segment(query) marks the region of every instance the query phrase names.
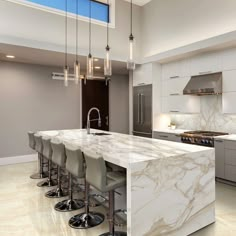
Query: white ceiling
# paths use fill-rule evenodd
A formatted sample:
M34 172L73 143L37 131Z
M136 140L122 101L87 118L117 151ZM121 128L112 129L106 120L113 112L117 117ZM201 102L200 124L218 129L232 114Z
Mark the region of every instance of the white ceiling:
M59 67L63 68L64 64L64 53L57 52L38 49L26 47L4 44L0 43L0 62L3 61L22 62L20 63L35 64L49 66ZM126 63L118 61L112 61L112 66L113 74L120 75L128 75L128 71L126 67ZM96 68L94 73L98 75L103 74L103 63L104 63L103 59L99 59L98 61L94 61L94 66L99 66L102 68L98 70ZM81 65L81 71L85 73L86 67L86 56L79 56L79 60ZM68 63L70 68L72 69L75 58L75 55L69 54L68 57ZM9 55L14 55L16 59L10 59L6 58L7 53Z
M133 0L133 3L137 5L142 6L146 4L152 0ZM124 0L129 2L131 1L129 0Z

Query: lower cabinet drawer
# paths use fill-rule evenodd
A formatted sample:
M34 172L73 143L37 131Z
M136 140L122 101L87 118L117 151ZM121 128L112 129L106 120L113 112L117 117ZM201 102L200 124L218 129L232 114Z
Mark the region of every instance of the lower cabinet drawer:
M236 150L225 149L225 164L227 165L231 165L236 166Z
M225 141L225 149L236 150L236 144L235 146L236 142L234 141L227 141L229 140Z
M225 165L225 179L236 182L236 166L229 165Z
M164 133L158 132L154 132L153 134L153 138L158 139L164 140L168 141L181 142L181 137L177 136L176 134Z

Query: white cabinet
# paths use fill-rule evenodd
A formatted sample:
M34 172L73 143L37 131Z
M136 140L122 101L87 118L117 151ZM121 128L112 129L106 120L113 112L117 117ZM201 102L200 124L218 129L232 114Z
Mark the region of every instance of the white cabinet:
M176 78L185 77L183 76L188 76L190 75L189 64L189 60L178 60L180 61L175 61L170 63L164 64L162 66L162 80L166 80Z
M162 96L177 95L183 95L183 90L189 81L190 79L190 77L181 77L183 78L170 79L163 81L162 82Z
M223 74L223 93L228 92L236 92L236 70L231 70L229 71L224 71Z
M161 107L162 113L177 113L175 114L182 113L199 113L200 111L200 98L196 96L180 95L178 96L174 96L162 97Z
M177 142L181 142L181 137L178 135L170 133L163 132L159 132L155 131L153 133L153 138L155 139L159 139L169 141Z
M146 63L148 64L138 65L137 64L136 70L133 71L133 86L138 86L143 85L152 84L153 73L152 68L152 63Z
M222 98L222 112L226 114L236 114L236 92L226 92L228 93L223 93Z
M192 58L191 57L190 67L190 71L192 76L195 75L208 74L221 71L222 69L221 65L220 54L218 53L205 53Z
M223 140L219 139L218 141L216 137L215 144L216 170L216 177L236 182L236 141Z
M225 177L225 151L224 140L216 140L214 141L215 151L215 161L216 177L224 179Z
M230 70L236 70L236 48L234 48L232 49L225 50L221 53L221 57L222 69L223 71Z

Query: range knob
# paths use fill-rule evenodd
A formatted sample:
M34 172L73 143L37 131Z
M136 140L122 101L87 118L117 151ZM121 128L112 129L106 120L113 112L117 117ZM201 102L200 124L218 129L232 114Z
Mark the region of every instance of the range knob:
M203 138L201 141L202 144L205 144L205 140Z

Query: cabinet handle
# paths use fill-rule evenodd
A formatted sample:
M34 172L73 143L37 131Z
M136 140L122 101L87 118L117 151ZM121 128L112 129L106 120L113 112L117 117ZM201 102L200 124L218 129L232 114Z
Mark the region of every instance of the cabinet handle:
M212 73L212 71L206 71L202 72L199 72L199 75L208 74Z
M137 85L145 85L145 83L140 83Z
M159 137L164 138L168 138L168 136L163 135L159 135Z
M181 111L172 111L174 110L170 111L172 113L179 113Z
M180 78L179 77L181 76L171 76L170 79Z
M214 142L223 143L223 140L214 140Z
M170 94L170 96L176 96L181 94L178 93L174 93Z

